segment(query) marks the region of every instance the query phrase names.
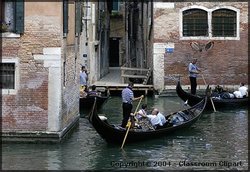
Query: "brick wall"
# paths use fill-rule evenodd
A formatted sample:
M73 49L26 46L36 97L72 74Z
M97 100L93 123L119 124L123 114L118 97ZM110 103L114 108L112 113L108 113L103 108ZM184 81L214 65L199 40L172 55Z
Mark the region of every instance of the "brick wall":
M63 90L61 95L62 99L59 110L61 119L58 120L63 124L58 124L61 128L70 123L74 117L78 114L79 106L78 100L79 88L78 84L79 82L78 72L79 74L79 66L78 61L75 62L75 54L77 54L77 61L79 56L78 53L79 50L78 43L76 44L77 48L73 46L64 46L65 42L62 32L62 2L49 2L51 4L39 2L34 5L33 2L25 2L25 29L23 34L16 38L2 38L2 58L7 59L17 59L18 63L18 71L17 69L19 83L15 94L3 94L2 98L3 102L2 107L2 127L3 131L25 131L29 132L36 131L48 131L48 111L49 97L53 97L53 93L49 96L49 75L50 71L49 67L45 65L45 60L50 60L48 59L40 60L35 58L36 55L43 55L45 48L61 47L62 51L58 55L66 53L66 62L67 79L65 87L63 87L63 83L58 89ZM63 72L61 72L61 78L63 81ZM60 59L59 61L59 66L62 67Z
M182 79L183 84L189 84L187 67L194 56L198 58L197 64L202 70L207 83L210 84L233 85L238 84L242 81L247 82L248 76L247 77L248 69L248 51L247 53L248 45L248 2L182 2L180 3L172 3L166 8L154 8L154 43L164 43L169 42L174 43L174 52L172 53L165 54L164 59L165 77L174 74L179 74L183 76ZM211 38L207 39L193 40L184 40L180 38L179 26L180 9L195 5L211 9L222 6L233 7L240 10L240 40L218 40ZM214 41L214 45L212 49L208 51L203 51L202 53L194 51L190 46L190 42L194 41L204 45L210 41ZM171 85L176 83L172 80L165 80L165 85ZM205 84L200 76L198 79L198 84Z

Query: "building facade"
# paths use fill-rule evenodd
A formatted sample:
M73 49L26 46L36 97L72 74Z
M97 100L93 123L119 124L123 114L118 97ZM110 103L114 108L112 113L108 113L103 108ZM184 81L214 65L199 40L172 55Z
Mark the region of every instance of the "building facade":
M189 85L187 65L191 62L193 57L198 59L197 64L200 68L207 84L216 85L238 86L240 82L247 82L248 76L248 2L159 2L154 2L154 47L153 51L154 71L154 86L162 90L167 88L176 84L176 79L180 76L183 85ZM200 75L198 78L198 85L205 85Z
M81 3L83 4L82 9L82 24L83 22L82 33L80 43L80 64L88 69L89 74L88 77L89 81L88 81L90 85L101 78L109 72L109 46L110 24L110 14L112 9L111 4L112 6L112 1L92 1L86 0Z
M1 1L1 21L9 24L6 30L1 29L2 49L1 76L2 100L2 135L3 141L46 141L59 142L66 134L77 122L79 118L79 72L80 68L79 61L79 41L81 30L81 5L80 1L62 1L44 2L22 1Z

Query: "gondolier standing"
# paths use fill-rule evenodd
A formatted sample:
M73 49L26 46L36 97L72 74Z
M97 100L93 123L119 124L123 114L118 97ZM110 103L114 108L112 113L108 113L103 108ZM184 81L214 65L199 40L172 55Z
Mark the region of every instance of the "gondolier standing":
M130 114L132 111L133 106L132 103L133 101L138 100L144 97L142 94L140 97L135 98L134 95L132 88L133 88L133 83L129 83L127 87L122 90L122 100L123 104L122 102L123 114L123 118L122 122L121 127L125 128L129 118Z
M200 69L196 66L197 58L194 58L192 62L189 64L188 68L189 72L189 76L191 85L191 94L195 95L196 93L197 82L196 77L197 79L197 74L199 74Z

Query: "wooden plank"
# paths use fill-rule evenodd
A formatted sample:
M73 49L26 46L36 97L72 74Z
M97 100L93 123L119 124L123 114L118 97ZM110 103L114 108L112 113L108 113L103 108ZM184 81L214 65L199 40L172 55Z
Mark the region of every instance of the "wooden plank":
M136 71L148 71L150 69L146 69L144 68L145 69L139 68L131 68L125 67L121 67L121 70Z
M121 77L135 78L143 78L144 79L148 77L144 75L121 75Z

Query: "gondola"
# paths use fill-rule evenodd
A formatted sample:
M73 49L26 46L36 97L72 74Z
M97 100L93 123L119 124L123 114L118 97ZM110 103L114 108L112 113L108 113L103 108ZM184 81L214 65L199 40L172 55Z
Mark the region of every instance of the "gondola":
M229 98L225 99L221 98L211 97L213 102L216 109L228 107L234 107L232 108L243 106L247 106L248 102L248 97L244 98ZM182 100L186 102L187 100L187 104L190 106L192 106L196 104L202 100L203 98L202 96L194 95L183 90L181 86L180 82L179 80L176 87L176 91L178 95ZM205 110L213 110L212 101L211 103L210 97L205 108Z
M185 120L182 122L178 124L172 125L168 123L158 129L146 130L146 131L138 129L133 128L129 130L126 140L126 144L128 143L146 140L162 136L167 136L168 134L172 134L174 131L188 127L195 123L200 117L202 113L207 101L207 97L203 98L199 103L194 106L184 110L167 115L166 118L170 116L178 115L182 115L185 116ZM116 144L121 144L123 140L126 133L126 129L122 128L118 125L113 125L109 124L107 119L102 117L98 116L96 109L96 107L93 107L93 109L89 116L89 120L90 122L99 134L107 143Z
M102 95L100 96L92 96L80 97L79 100L79 104L80 110L90 110L92 108L95 101L96 99L96 103L97 109L100 109L105 102L107 101L110 96L108 95Z

